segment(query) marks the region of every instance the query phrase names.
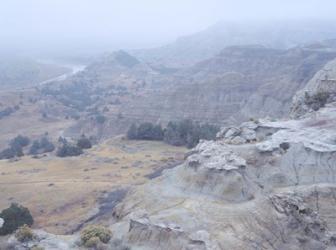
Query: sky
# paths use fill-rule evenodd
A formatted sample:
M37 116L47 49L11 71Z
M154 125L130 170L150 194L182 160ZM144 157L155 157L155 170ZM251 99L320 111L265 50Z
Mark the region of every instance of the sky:
M0 0L0 50L11 49L17 50L36 49L66 48L70 50L96 48L107 49L107 50L123 48L145 48L159 46L173 41L178 37L199 31L221 20L239 21L260 19L266 22L273 19L292 19L315 18L331 19L335 17L336 5L336 0Z

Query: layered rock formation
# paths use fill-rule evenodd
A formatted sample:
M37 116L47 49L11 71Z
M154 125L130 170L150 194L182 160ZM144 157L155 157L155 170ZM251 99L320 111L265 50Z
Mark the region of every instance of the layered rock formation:
M294 97L291 112L292 117L299 117L303 115L308 112L313 112L311 111L317 110L322 107L327 103L331 102L336 101L336 60L333 60L328 63L319 71L315 75L302 90L297 93Z
M300 48L288 50L276 50L255 46L248 47L233 47L225 49L218 55L208 60L170 76L170 80L162 85L158 77L155 84L162 87L148 90L145 95L136 95L131 101L127 101L120 107L120 111L126 117L130 117L134 119L147 119L155 122L159 121L164 123L170 120L188 118L199 121L204 121L221 124L226 123L238 123L251 117L261 117L269 115L275 117L281 117L287 114L290 108L293 95L300 89L330 60L335 58L336 54L332 52L326 52L314 51Z
M172 120L190 119L201 122L208 122L218 124L237 124L252 117L262 117L266 116L283 117L289 112L293 95L300 89L328 62L336 57L336 52L327 49L297 48L286 50L267 49L261 46L247 46L243 47L229 47L211 59L201 62L191 67L173 72L164 73L158 69L143 62L124 52L117 52L111 55L107 55L91 65L82 73L66 81L61 88L49 92L66 105L73 107L79 106L89 111L68 134L74 132L90 134L93 130L101 138L124 132L132 122L142 122L146 121L157 122L164 124ZM92 121L92 111L103 113L108 118L107 122L102 126L97 127ZM75 95L75 88L80 92Z
M273 122L265 120L243 124L240 128L230 128L222 130L217 141L204 141L191 151L185 163L177 168L166 171L164 175L151 183L136 190L114 213L120 222L112 226L113 230L125 228L121 235L136 248L147 249L332 249L336 247L335 235L336 221L334 217L335 207L336 150L336 131L334 127L336 123L336 104L334 103L304 119ZM238 143L232 140L238 136L242 138ZM250 133L241 133L247 129Z

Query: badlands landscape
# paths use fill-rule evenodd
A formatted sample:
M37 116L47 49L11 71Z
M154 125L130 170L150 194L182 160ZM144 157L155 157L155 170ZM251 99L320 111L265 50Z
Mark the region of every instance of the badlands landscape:
M84 31L77 30L74 34L85 36L81 44L65 37L66 46L59 41L58 46L52 47L52 40L36 40L33 48L21 46L19 52L11 52L10 47L0 46L0 250L86 250L195 250L329 250L336 249L336 23L323 18L282 19L245 22L243 16L237 21L222 21L179 38L174 42L142 47L140 41L130 46L122 39L121 46L109 46L109 32L118 32L113 28L97 41L88 39L102 31L90 20ZM53 28L52 32L70 35L71 25L58 24L60 29ZM124 23L122 34L136 34L136 30L130 28ZM45 27L35 23L36 27L29 30L34 33ZM104 22L98 18L105 13L100 9L96 22ZM54 14L50 6L45 5L47 13ZM136 19L132 23L143 20L143 16ZM90 4L90 11L98 6ZM184 17L176 28L186 21ZM304 13L301 7L296 13ZM174 8L183 8L177 3ZM77 28L84 27L82 22Z

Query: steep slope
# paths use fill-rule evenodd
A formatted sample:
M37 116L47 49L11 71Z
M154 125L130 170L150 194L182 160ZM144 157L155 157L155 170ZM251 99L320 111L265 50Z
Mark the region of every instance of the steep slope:
M249 46L245 47L231 47L224 50L217 56L174 74L168 87L147 92L145 96L139 96L121 106L121 111L124 115L140 119L145 117L153 121L165 122L176 119L189 118L200 121L206 121L215 123L232 122L238 122L251 117L261 117L268 115L280 117L288 113L293 95L309 81L317 71L323 67L328 61L335 58L336 52L317 51L298 48L287 50L268 49L260 46Z
M216 56L187 68L168 72L150 65L122 51L104 56L90 65L82 72L61 83L53 84L44 87L41 92L71 108L77 109L81 118L74 127L66 131L68 135L77 136L83 133L102 138L125 132L131 123L148 121L157 122L164 124L172 120L178 120L188 118L196 121L220 124L236 124L253 117L261 117L269 115L275 117L282 117L289 112L292 96L300 89L328 62L336 57L336 51L327 49L318 49L299 47L287 50L270 49L260 46L228 47ZM103 124L97 124L94 119L98 115L104 115L107 121Z
M101 85L110 84L118 84L122 85L122 83L127 84L127 80L131 83L138 80L142 79L144 80L150 77L150 75L156 73L148 65L138 60L138 59L124 51L120 50L110 54L106 54L99 58L89 65L87 69L83 75L95 81L96 84L102 87Z
M298 92L295 96L293 100L291 111L291 115L294 117L298 117L312 111L317 110L322 107L327 103L331 102L336 101L336 59L327 64L319 71L315 75L302 90Z

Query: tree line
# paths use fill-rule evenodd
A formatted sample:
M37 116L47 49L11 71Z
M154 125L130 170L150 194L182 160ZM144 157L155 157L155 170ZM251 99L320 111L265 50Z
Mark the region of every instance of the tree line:
M11 159L16 157L20 157L24 156L24 151L29 155L37 156L38 155L52 152L57 148L47 136L34 140L31 144L31 140L25 136L19 135L12 139L9 143L8 147L1 151L0 152L0 160L5 159ZM77 141L73 142L69 142L64 138L60 137L58 141L58 146L56 152L56 156L61 157L77 156L83 153L83 150L91 148L92 146L91 140L84 135L82 135ZM29 146L28 150L24 150L24 149Z
M186 119L187 120L175 121L170 121L164 129L160 124L154 124L149 122L145 122L138 125L133 123L128 130L127 134L127 138L131 140L152 140L163 141L169 144L176 146L185 146L189 148L196 146L201 139L211 140L215 139L216 135L219 130L219 126L208 124L202 124Z

